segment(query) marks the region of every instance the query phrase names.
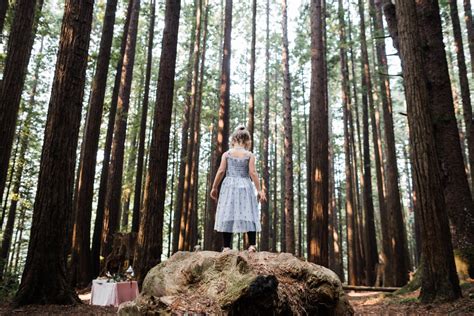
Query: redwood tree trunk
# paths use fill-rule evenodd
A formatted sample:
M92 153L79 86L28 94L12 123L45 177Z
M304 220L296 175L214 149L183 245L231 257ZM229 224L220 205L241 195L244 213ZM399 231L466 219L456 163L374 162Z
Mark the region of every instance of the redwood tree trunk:
M250 150L252 151L254 147L254 130L255 120L254 116L255 108L255 73L256 51L256 22L257 4L257 0L252 0L252 37L251 42L250 65L250 81L249 102L248 125L248 130L251 136L251 146Z
M349 74L347 62L347 56L345 48L347 40L346 40L344 20L344 10L342 0L338 0L339 29L340 45L341 76L342 87L343 113L344 135L345 174L346 200L346 215L347 237L348 280L348 284L352 285L356 285L357 281L356 243L355 234L354 198L353 193L354 191L352 187L353 183L353 177L351 163L351 140L349 125L349 116L351 109L351 101L349 95Z
M182 211L184 203L184 190L185 174L187 159L187 147L189 136L189 128L191 116L191 96L193 68L193 60L195 44L193 43L196 41L195 32L196 24L193 22L189 47L188 68L186 88L186 92L181 133L181 144L178 183L178 187L176 197L176 202L174 215L173 236L173 253L179 250L183 250L180 246L180 240L182 246L185 235L181 235L185 231L181 227L181 220L184 215ZM194 0L194 17L197 13L197 0Z
M10 156L13 144L17 119L25 78L33 44L35 31L36 11L40 11L42 7L43 1L17 0L15 7L15 13L11 27L5 63L3 71L3 76L0 82L0 137L2 140L0 143L0 204L5 187L8 170Z
M285 232L285 251L294 254L295 252L294 214L294 207L293 184L294 180L293 171L293 149L291 103L291 83L289 67L288 35L287 16L287 0L282 0L282 16L283 38L282 60L283 68L283 104L284 146L284 170L285 192L284 196ZM325 255L322 253L318 255Z
M308 250L308 260L324 266L328 264L328 191L328 110L325 98L324 83L325 82L323 32L322 28L324 15L322 11L321 0L311 0L311 58L312 68L310 100L311 122L310 126L311 132L311 142L309 145L311 148L311 173L308 175L311 179L311 200L310 219L308 223L308 231L310 232Z
M401 57L410 132L410 140L413 150L413 157L417 203L416 211L420 212L420 221L421 233L423 238L422 253L424 264L422 271L422 285L420 295L422 302L427 302L458 299L461 295L458 278L456 273L447 214L445 209L445 205L436 150L433 126L431 121L429 108L430 100L427 81L424 68L424 60L417 30L418 26L415 1L397 1L396 6L400 52Z
M164 207L166 188L168 157L173 101L178 34L181 5L180 0L166 0L165 19L165 26L163 32L161 55L156 97L152 137L150 148L149 163L144 192L144 206L140 222L134 261L137 278L140 284L149 270L161 261L164 213Z
M269 129L270 96L270 89L269 85L270 77L269 71L270 49L270 44L269 35L270 31L269 26L269 20L270 2L267 0L266 5L266 41L265 54L266 58L265 63L265 88L264 105L263 140L263 164L262 168L263 178L263 187L267 200L261 204L261 211L262 229L260 243L260 250L265 251L269 250L270 225L269 202L270 204L269 193L270 184L269 163L269 138L270 134Z
M66 0L58 56L51 94L40 166L40 171L34 208L28 253L20 287L14 301L15 305L38 304L72 304L81 302L67 280L65 250L67 222L72 211L72 205L75 163L85 78L86 67L92 20L93 0L74 1Z
M453 236L453 247L458 250L467 258L470 266L474 266L473 259L470 255L474 246L474 207L465 169L460 143L459 133L453 106L453 99L445 50L438 3L428 0L420 0L417 4L417 16L419 20L419 30L423 44L427 49L423 50L425 62L424 67L428 82L428 90L430 98L430 108L439 165L441 169L445 200ZM399 41L396 33L397 25L393 6L389 4L384 4L384 12L392 23L388 25L395 44Z
M454 40L458 66L458 73L461 91L461 98L463 107L463 111L469 155L469 162L471 174L471 180L474 180L474 125L472 121L473 118L469 84L467 74L467 70L464 52L462 35L456 0L448 0L452 25L453 29Z
M123 62L123 58L127 41L127 37L133 3L134 2L129 0L121 43L120 54L116 69L114 85L109 113L107 129L104 150L104 158L103 158L97 206L92 243L91 255L92 263L92 277L98 276L100 271L100 259L101 243L104 212L105 197L107 190L107 184L108 172L115 120L118 98L119 89L121 80L121 74Z
M134 197L132 224L132 232L138 233L139 225L140 210L142 189L143 167L145 151L146 131L146 125L148 112L149 98L149 90L151 78L152 60L153 42L155 23L156 0L152 0L150 5L151 17L149 23L148 41L147 64L147 68L146 68L144 93L140 125L139 144L137 156L137 161Z
M220 91L219 117L218 122L216 148L213 153L212 164L213 168L211 171L211 179L215 178L221 159L223 153L229 149L229 121L230 99L230 69L231 47L232 17L233 0L226 0L225 9L225 14L224 37ZM215 231L211 235L207 237L212 239L212 243L211 250L220 250L222 242L220 234ZM217 204L215 200L211 200L209 204L208 214L210 215L210 220L208 224L214 227L216 210Z
M71 261L72 273L77 281L78 287L86 287L92 278L91 271L90 235L94 180L101 121L105 94L107 83L107 77L112 45L117 0L108 0L104 17L104 21L101 40L94 79L92 85L92 89L84 134L83 149L80 166L78 184L75 202L75 215Z
M127 35L127 44L125 50L122 68L121 81L117 106L117 112L115 120L114 133L111 152L111 157L108 174L107 185L107 192L105 197L104 212L104 222L102 234L102 247L101 252L103 257L107 257L111 250L113 240L113 236L119 227L120 213L120 207L124 159L124 152L127 124L127 120L129 107L134 64L138 24L140 7L140 0L133 0L133 5L130 17L130 23Z

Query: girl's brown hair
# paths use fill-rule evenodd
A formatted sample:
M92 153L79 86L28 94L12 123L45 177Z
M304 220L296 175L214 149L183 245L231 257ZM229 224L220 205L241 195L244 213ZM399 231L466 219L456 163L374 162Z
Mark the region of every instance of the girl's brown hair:
M245 146L247 150L250 146L250 134L246 127L241 125L237 127L234 131L231 136L231 143L232 145L239 144Z

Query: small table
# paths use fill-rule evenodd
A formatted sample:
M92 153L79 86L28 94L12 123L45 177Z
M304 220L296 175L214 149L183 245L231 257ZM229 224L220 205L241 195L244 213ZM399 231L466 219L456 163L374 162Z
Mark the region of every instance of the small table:
M90 301L91 305L110 306L110 305L117 306L122 303L127 301L131 301L135 299L139 294L138 285L136 281L115 282L109 282L106 280L95 279L97 280L93 280L91 292L91 299Z

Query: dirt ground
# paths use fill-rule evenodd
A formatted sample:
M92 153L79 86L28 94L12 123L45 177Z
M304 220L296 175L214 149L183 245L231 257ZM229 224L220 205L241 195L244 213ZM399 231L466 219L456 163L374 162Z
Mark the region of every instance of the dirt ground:
M419 291L397 296L391 295L387 293L383 294L379 292L348 292L349 299L357 315L474 315L474 296L470 298L470 293L474 287L464 287L463 292L463 298L450 303L434 304L421 304L418 299Z
M435 304L421 304L417 299L419 291L403 295L395 296L386 293L382 294L379 292L349 292L347 293L357 315L474 315L474 295L471 294L472 298L469 297L470 293L474 293L474 285L469 287L463 287L463 298L451 303ZM89 305L90 295L90 291L79 295L84 304L80 305L72 306L35 305L23 307L16 309L11 309L6 302L0 302L0 315L105 315L116 315L117 308L113 307L107 307L93 306Z

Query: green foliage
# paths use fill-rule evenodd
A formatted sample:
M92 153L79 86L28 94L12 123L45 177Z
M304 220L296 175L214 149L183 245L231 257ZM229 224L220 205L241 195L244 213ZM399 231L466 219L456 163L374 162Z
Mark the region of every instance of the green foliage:
M6 272L2 280L0 280L0 297L4 301L8 301L14 296L17 291L19 287L19 285L20 275L9 272Z

